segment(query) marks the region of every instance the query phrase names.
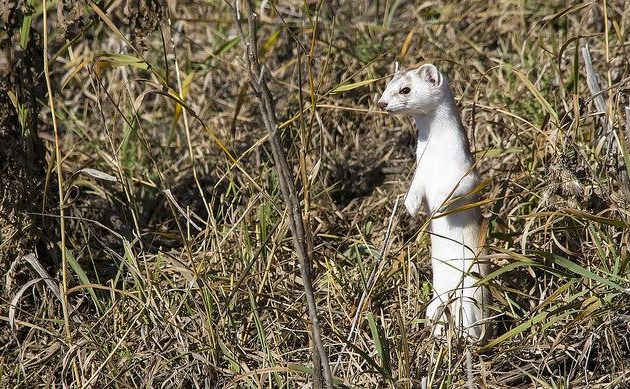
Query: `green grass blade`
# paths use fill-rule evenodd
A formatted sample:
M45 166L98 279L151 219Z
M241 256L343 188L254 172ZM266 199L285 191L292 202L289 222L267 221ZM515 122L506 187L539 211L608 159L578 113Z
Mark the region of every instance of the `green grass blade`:
M380 338L378 329L372 312L368 312L366 316L371 332L372 338L375 345L376 350L382 362L384 361L384 356L382 343Z
M554 120L557 124L559 121L558 115L549 102L544 98L540 92L529 79L525 74L516 69L512 69L513 71L518 77L526 87L534 96L543 107L550 115Z
M578 264L558 255L547 253L542 253L541 251L540 255L550 260L568 270L571 272L586 278L588 278L600 284L608 286L616 290L624 293L628 293L628 290L619 285L596 274L583 267Z
M91 285L92 283L70 250L66 250L66 257L71 267L79 279L82 284L87 286L86 288L91 297L97 311L100 315L101 308L100 303L93 288L86 285Z
M369 79L361 81L354 83L341 85L334 88L330 93L332 95L348 91L367 85L371 84L381 79L382 78L376 78L374 79Z

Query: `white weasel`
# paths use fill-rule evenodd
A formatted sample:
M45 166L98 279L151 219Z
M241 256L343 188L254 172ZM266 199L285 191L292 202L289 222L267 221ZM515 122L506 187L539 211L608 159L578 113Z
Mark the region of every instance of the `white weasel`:
M485 320L488 291L476 284L478 277L486 275L486 266L478 262L481 215L479 206L460 210L464 206L478 201L477 194L471 193L479 183L479 178L466 134L464 129L448 82L433 64L426 64L417 69L397 71L378 102L380 108L394 114L402 113L413 115L418 132L418 138L415 174L405 200L405 205L412 217L417 214L422 203L430 216L431 250L433 274L433 298L427 308L427 318L435 323L434 334L441 337L444 333L444 323L451 321L458 336L481 340L485 334Z

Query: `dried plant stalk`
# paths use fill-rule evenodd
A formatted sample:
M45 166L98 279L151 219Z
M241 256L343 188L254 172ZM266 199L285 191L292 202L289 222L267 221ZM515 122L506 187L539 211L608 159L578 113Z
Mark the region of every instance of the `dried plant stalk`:
M248 37L244 32L238 1L234 7L235 15L235 20L242 39L246 47L246 60L249 82L255 93L265 127L269 134L269 140L283 198L289 214L288 220L299 265L311 323L310 333L315 349L313 353L314 375L314 387L322 387L317 379L319 371L323 372L324 383L327 388L333 388L332 375L326 351L323 344L313 289L310 258L308 254L306 234L299 200L289 165L278 135L278 128L273 97L265 80L264 69L261 65L258 58L257 44L256 15L251 0L246 1L248 17Z

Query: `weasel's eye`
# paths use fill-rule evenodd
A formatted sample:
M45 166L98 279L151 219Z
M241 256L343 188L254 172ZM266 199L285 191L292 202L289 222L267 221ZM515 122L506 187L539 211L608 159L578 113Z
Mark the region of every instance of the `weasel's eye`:
M399 92L401 94L406 94L410 93L410 88L408 87L404 87L406 88L402 88Z

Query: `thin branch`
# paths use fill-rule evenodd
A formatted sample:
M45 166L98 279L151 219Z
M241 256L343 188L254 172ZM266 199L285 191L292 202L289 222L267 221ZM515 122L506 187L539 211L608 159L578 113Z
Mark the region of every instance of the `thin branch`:
M370 296L377 279L382 269L385 256L393 228L394 218L397 212L400 196L399 194L396 198L389 220L385 237L382 248L379 254L360 298L353 318L351 324L350 330L346 340L349 343L345 343L335 364L333 372L336 371L339 366L347 344L353 342L355 337L359 320L365 303Z
M246 61L248 76L250 84L256 95L263 122L268 133L273 158L277 171L281 191L289 216L288 220L299 265L311 323L311 337L316 350L313 354L314 371L323 371L324 382L327 388L333 388L333 381L326 351L323 344L321 332L313 290L310 259L308 253L304 224L299 200L295 186L293 177L278 135L278 128L273 97L266 82L265 75L265 69L259 62L257 46L256 14L251 0L247 0L248 24L248 37L244 32L242 22L239 2L233 7L236 24L246 49Z
M356 312L351 324L351 328L347 340L352 343L356 334L355 330L356 330L359 318L366 300L369 298L377 278L377 276L380 272L385 254L390 238L395 214L396 214L399 202L400 196L398 196L395 201L389 220L385 237L382 248L371 272L358 304Z

